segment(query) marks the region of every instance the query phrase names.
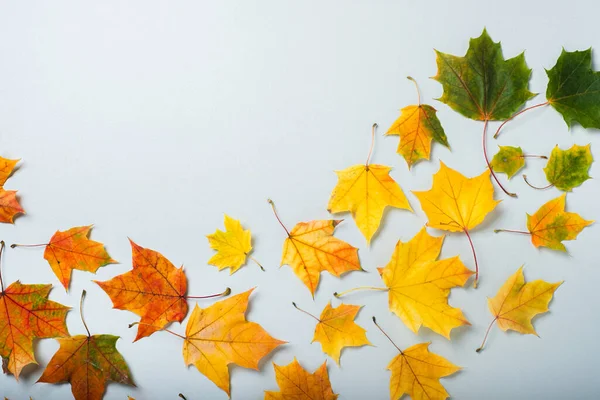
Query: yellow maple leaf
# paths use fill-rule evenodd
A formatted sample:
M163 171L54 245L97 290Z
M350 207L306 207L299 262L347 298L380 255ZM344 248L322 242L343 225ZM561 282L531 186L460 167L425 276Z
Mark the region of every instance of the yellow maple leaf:
M503 331L512 330L525 334L537 334L532 324L532 319L537 315L549 311L548 305L552 298L555 291L563 282L551 283L541 280L537 280L526 283L523 272L523 267L520 267L503 285L494 298L488 298L488 306L490 311L494 317L487 330L482 345L477 349L477 353L482 350L487 339L490 330L495 322Z
M14 168L20 159L15 159L15 160L3 158L4 157L0 157L0 187L3 187L6 181L10 176L13 172Z
M413 211L402 190L389 174L391 167L369 163L373 145L372 143L367 162L363 165L356 165L340 171L336 171L338 182L331 195L328 206L328 211L332 213L351 212L352 216L361 232L369 243L379 228L384 210L388 206L404 209ZM374 139L376 124L374 124L372 133Z
M371 345L366 336L366 330L355 323L354 320L361 307L356 305L341 304L335 308L331 308L331 302L329 302L322 312L319 318L301 309L293 302L294 307L318 321L314 333L313 342L320 342L323 351L335 360L338 365L340 365L340 360L341 352L344 347L359 347L365 345Z
M284 241L281 265L289 265L295 273L309 289L313 297L318 286L321 271L327 271L337 277L354 270L362 270L358 256L358 249L339 239L333 237L334 229L342 220L319 220L299 223L290 231L284 226L277 213L273 201L269 200L278 221L286 232L288 237Z
M273 364L275 371L277 383L280 389L280 392L269 391L265 391L265 400L335 400L339 397L334 393L329 380L326 363L325 361L313 374L308 373L298 362L295 357L293 362L285 366L281 366Z
M479 270L474 247L469 232L483 221L487 214L493 210L500 201L493 198L494 189L490 179L490 173L489 168L479 176L472 178L468 178L440 162L440 170L434 175L432 188L428 191L413 191L419 200L424 211L428 218L428 226L435 228L453 232L463 232L467 235L473 252L476 269L474 285L476 286L479 276Z
M445 133L436 115L436 109L426 104L421 104L418 86L415 80L411 77L406 77L410 80L414 82L417 89L417 93L419 98L418 105L411 105L403 108L399 117L386 132L386 135L400 135L400 143L396 152L404 157L410 169L414 163L422 159L430 160L431 140L438 142L447 147L449 146Z
M451 375L460 370L462 368L453 364L444 358L436 354L429 352L428 348L431 343L422 343L414 345L402 351L381 327L377 323L375 317L372 318L375 324L400 353L390 361L387 367L392 373L390 381L390 399L397 400L407 393L413 400L444 400L450 397L448 393L439 381L440 378Z
M264 271L264 269L258 261L248 254L252 251L251 238L251 232L242 228L240 221L232 218L225 214L224 219L225 232L218 229L213 234L207 235L210 247L218 252L209 259L208 264L218 267L221 270L226 268L230 268L230 274L232 274L241 268L246 262L247 257L251 259Z
M207 308L202 309L196 305L187 324L183 348L183 356L186 365L195 365L199 371L230 396L229 364L236 364L245 368L259 369L259 361L278 346L285 343L270 336L259 324L247 321L245 315L248 305L248 300L253 289L218 302Z
M531 235L531 240L535 247L547 247L555 250L566 251L566 246L561 242L565 240L574 240L583 229L593 223L593 220L585 220L578 213L565 212L566 194L549 201L539 208L537 212L532 215L527 214L527 222L528 232L524 231L505 229L497 229L493 232L510 232Z

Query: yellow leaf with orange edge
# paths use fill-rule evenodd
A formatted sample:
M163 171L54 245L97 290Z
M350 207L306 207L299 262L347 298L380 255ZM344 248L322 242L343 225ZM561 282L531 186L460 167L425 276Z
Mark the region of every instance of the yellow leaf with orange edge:
M356 165L340 171L336 171L338 182L331 195L328 206L328 211L332 213L350 212L360 231L369 243L379 228L385 208L389 206L408 210L412 212L412 208L400 187L389 174L391 167L375 164L370 164L370 152L366 164ZM376 123L373 128L373 136L375 131Z
M236 364L242 367L258 370L260 360L278 346L285 343L270 336L259 324L247 321L245 315L248 305L248 300L253 289L215 303L204 310L196 305L187 324L183 348L183 357L186 365L195 365L198 370L230 396L230 387L229 364Z
M334 393L329 380L326 363L325 361L313 374L307 372L298 362L295 357L293 362L285 366L273 364L275 370L276 380L280 390L279 392L269 391L265 391L265 400L336 400L339 395Z

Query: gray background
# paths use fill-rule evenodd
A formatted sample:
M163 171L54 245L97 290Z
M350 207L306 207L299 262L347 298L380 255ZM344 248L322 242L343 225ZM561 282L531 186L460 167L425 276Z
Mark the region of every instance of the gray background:
M181 340L162 331L133 344L135 331L126 326L139 318L127 311L112 310L110 298L90 279L106 280L131 269L128 235L140 245L158 250L177 265L185 265L191 295L215 293L230 285L235 294L256 286L247 319L261 323L273 336L291 342L265 359L260 372L231 367L233 399L260 399L264 389L277 390L271 363L288 364L295 356L311 372L327 359L331 382L341 399L387 398L390 373L384 369L397 352L371 322L373 314L401 347L432 340L431 350L464 367L464 371L442 382L457 399L595 398L600 387L597 378L599 305L598 227L593 225L568 245L569 255L533 247L526 236L493 234L494 227L525 229L525 215L560 194L556 189L533 191L517 176L507 185L521 195L517 200L495 193L503 201L473 234L482 271L480 288L454 289L449 302L462 308L474 326L454 331L450 342L426 329L414 336L387 308L387 296L379 292L355 294L345 301L365 305L358 318L375 347L345 350L341 369L321 352L320 344L310 344L315 322L292 308L291 301L318 315L335 292L359 285L382 285L374 268L386 265L397 239L409 240L427 220L411 190L428 190L440 159L469 177L482 173L481 124L464 118L433 99L441 95L441 84L427 78L437 73L433 48L463 56L469 43L486 26L495 41L501 40L507 58L526 50L527 64L534 69L530 89L541 93L531 104L543 101L547 79L543 69L552 67L563 46L570 51L594 46L597 61L600 49L595 1L547 2L502 1L486 6L480 1L427 2L269 1L206 2L116 1L1 2L0 20L0 155L24 160L5 187L18 190L27 213L12 225L0 225L0 235L6 242L46 242L56 229L95 223L92 238L102 241L119 264L102 268L96 276L76 270L69 294L57 286L50 298L75 307L66 320L73 335L84 332L76 310L81 290L88 290L85 312L91 331L122 336L117 346L131 367L138 389L109 383L106 399L175 399L180 391L190 399L227 399L225 394L193 368L184 367ZM265 199L272 197L289 229L298 221L330 218L325 208L336 179L333 170L364 162L370 142L370 125L378 121L381 135L397 117L399 109L417 100L409 75L419 80L424 100L438 109L453 151L434 145L431 162L418 163L410 172L396 150L398 139L377 136L373 162L389 165L416 212L390 209L370 249L348 215L336 235L358 247L366 273L352 273L340 280L324 273L315 301L289 267L278 268L284 236ZM485 353L474 353L491 318L485 301L523 263L527 279L565 280L551 304L551 312L534 320L541 338L493 330ZM570 132L557 111L547 108L533 111L510 124L498 142L489 141L492 154L496 144L521 145L528 153L549 154L554 145L591 144L595 154L600 154L600 135L575 126ZM268 270L264 273L251 263L233 276L205 264L212 253L204 236L222 226L223 212L239 219L254 233L255 256ZM58 283L38 249L8 250L2 264L5 282ZM70 385L34 384L43 370L30 368L18 384L12 376L0 376L0 392L12 400L69 398ZM567 207L588 219L599 219L600 184L592 179L567 196ZM474 266L466 237L451 233L444 242L443 257L459 254L468 267ZM41 340L35 348L42 367L59 347L54 340ZM531 160L525 171L534 183L544 184L543 161ZM174 324L169 327L182 334L186 325ZM592 166L591 176L600 176L598 162ZM213 301L198 301L203 308Z

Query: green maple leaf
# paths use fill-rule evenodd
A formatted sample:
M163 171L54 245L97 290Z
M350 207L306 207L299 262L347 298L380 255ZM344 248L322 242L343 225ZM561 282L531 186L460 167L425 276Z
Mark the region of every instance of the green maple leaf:
M494 171L502 173L506 173L509 179L513 177L525 164L525 158L522 150L520 147L506 146L499 146L500 150L494 156L490 164Z
M553 150L544 171L549 182L557 188L564 191L570 191L590 178L588 171L593 160L589 143L587 146L574 145L569 150L561 150L557 145Z
M550 70L546 70L549 80L546 95L549 104L555 108L563 117L568 127L572 126L573 122L577 122L585 128L600 128L600 72L592 70L591 48L586 50L570 52L563 50L554 67Z
M436 51L438 72L434 79L441 83L444 91L442 97L438 99L466 117L476 120L506 120L527 101L535 95L528 90L528 84L531 73L525 62L524 52L509 60L504 59L500 43L494 43L484 28L480 37L471 39L467 53L464 57L460 57Z

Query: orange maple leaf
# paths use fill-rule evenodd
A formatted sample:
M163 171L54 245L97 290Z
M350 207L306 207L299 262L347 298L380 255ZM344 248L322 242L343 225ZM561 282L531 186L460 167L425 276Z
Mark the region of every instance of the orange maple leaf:
M196 305L188 322L184 339L183 352L184 361L186 365L195 365L198 370L230 396L230 380L228 364L236 364L243 367L258 370L260 360L274 349L285 342L271 337L259 324L247 321L245 315L248 305L249 296L253 292L253 289L218 302L207 308L202 309Z
M174 321L181 322L185 317L188 311L188 306L186 300L187 280L182 268L177 268L159 252L139 246L131 240L133 269L108 281L103 282L95 281L111 298L114 308L131 311L141 317L140 323L135 341L148 336L164 327L169 323Z
M23 209L20 205L16 197L16 191L6 190L3 187L7 179L12 175L15 166L19 160L11 160L0 157L0 222L7 223L13 223L14 217L18 214L24 213Z
M339 395L334 393L328 375L326 361L312 374L307 372L298 362L295 357L293 362L285 366L281 366L273 363L276 376L276 380L280 390L279 392L269 391L265 391L264 400L336 400Z
M362 270L358 256L358 249L339 239L333 237L334 228L343 220L319 220L299 223L290 231L284 226L277 213L273 201L269 200L276 217L288 236L284 241L281 265L289 265L310 291L313 297L318 286L321 271L327 271L337 277L354 270Z
M69 307L49 300L48 296L52 286L48 284L22 284L18 281L14 282L5 289L0 272L0 286L2 290L0 294L0 355L3 359L3 371L13 373L17 381L23 368L30 364L37 364L34 354L33 343L34 339L70 336L65 321ZM4 248L3 240L0 244L0 258Z
M106 334L91 335L83 316L81 308L85 294L85 289L82 294L80 305L80 316L88 334L56 339L61 346L51 359L38 382L49 383L56 383L67 382L71 383L72 392L76 400L101 400L104 394L106 384L108 380L135 386L131 378L129 369L123 357L116 348L117 336Z
M66 231L57 231L51 238L47 244L37 245L29 245L15 244L11 245L12 248L19 247L45 247L44 257L48 262L54 273L68 292L71 276L74 269L91 272L95 273L100 267L117 262L109 256L102 243L87 239L93 225L88 226L74 227Z

